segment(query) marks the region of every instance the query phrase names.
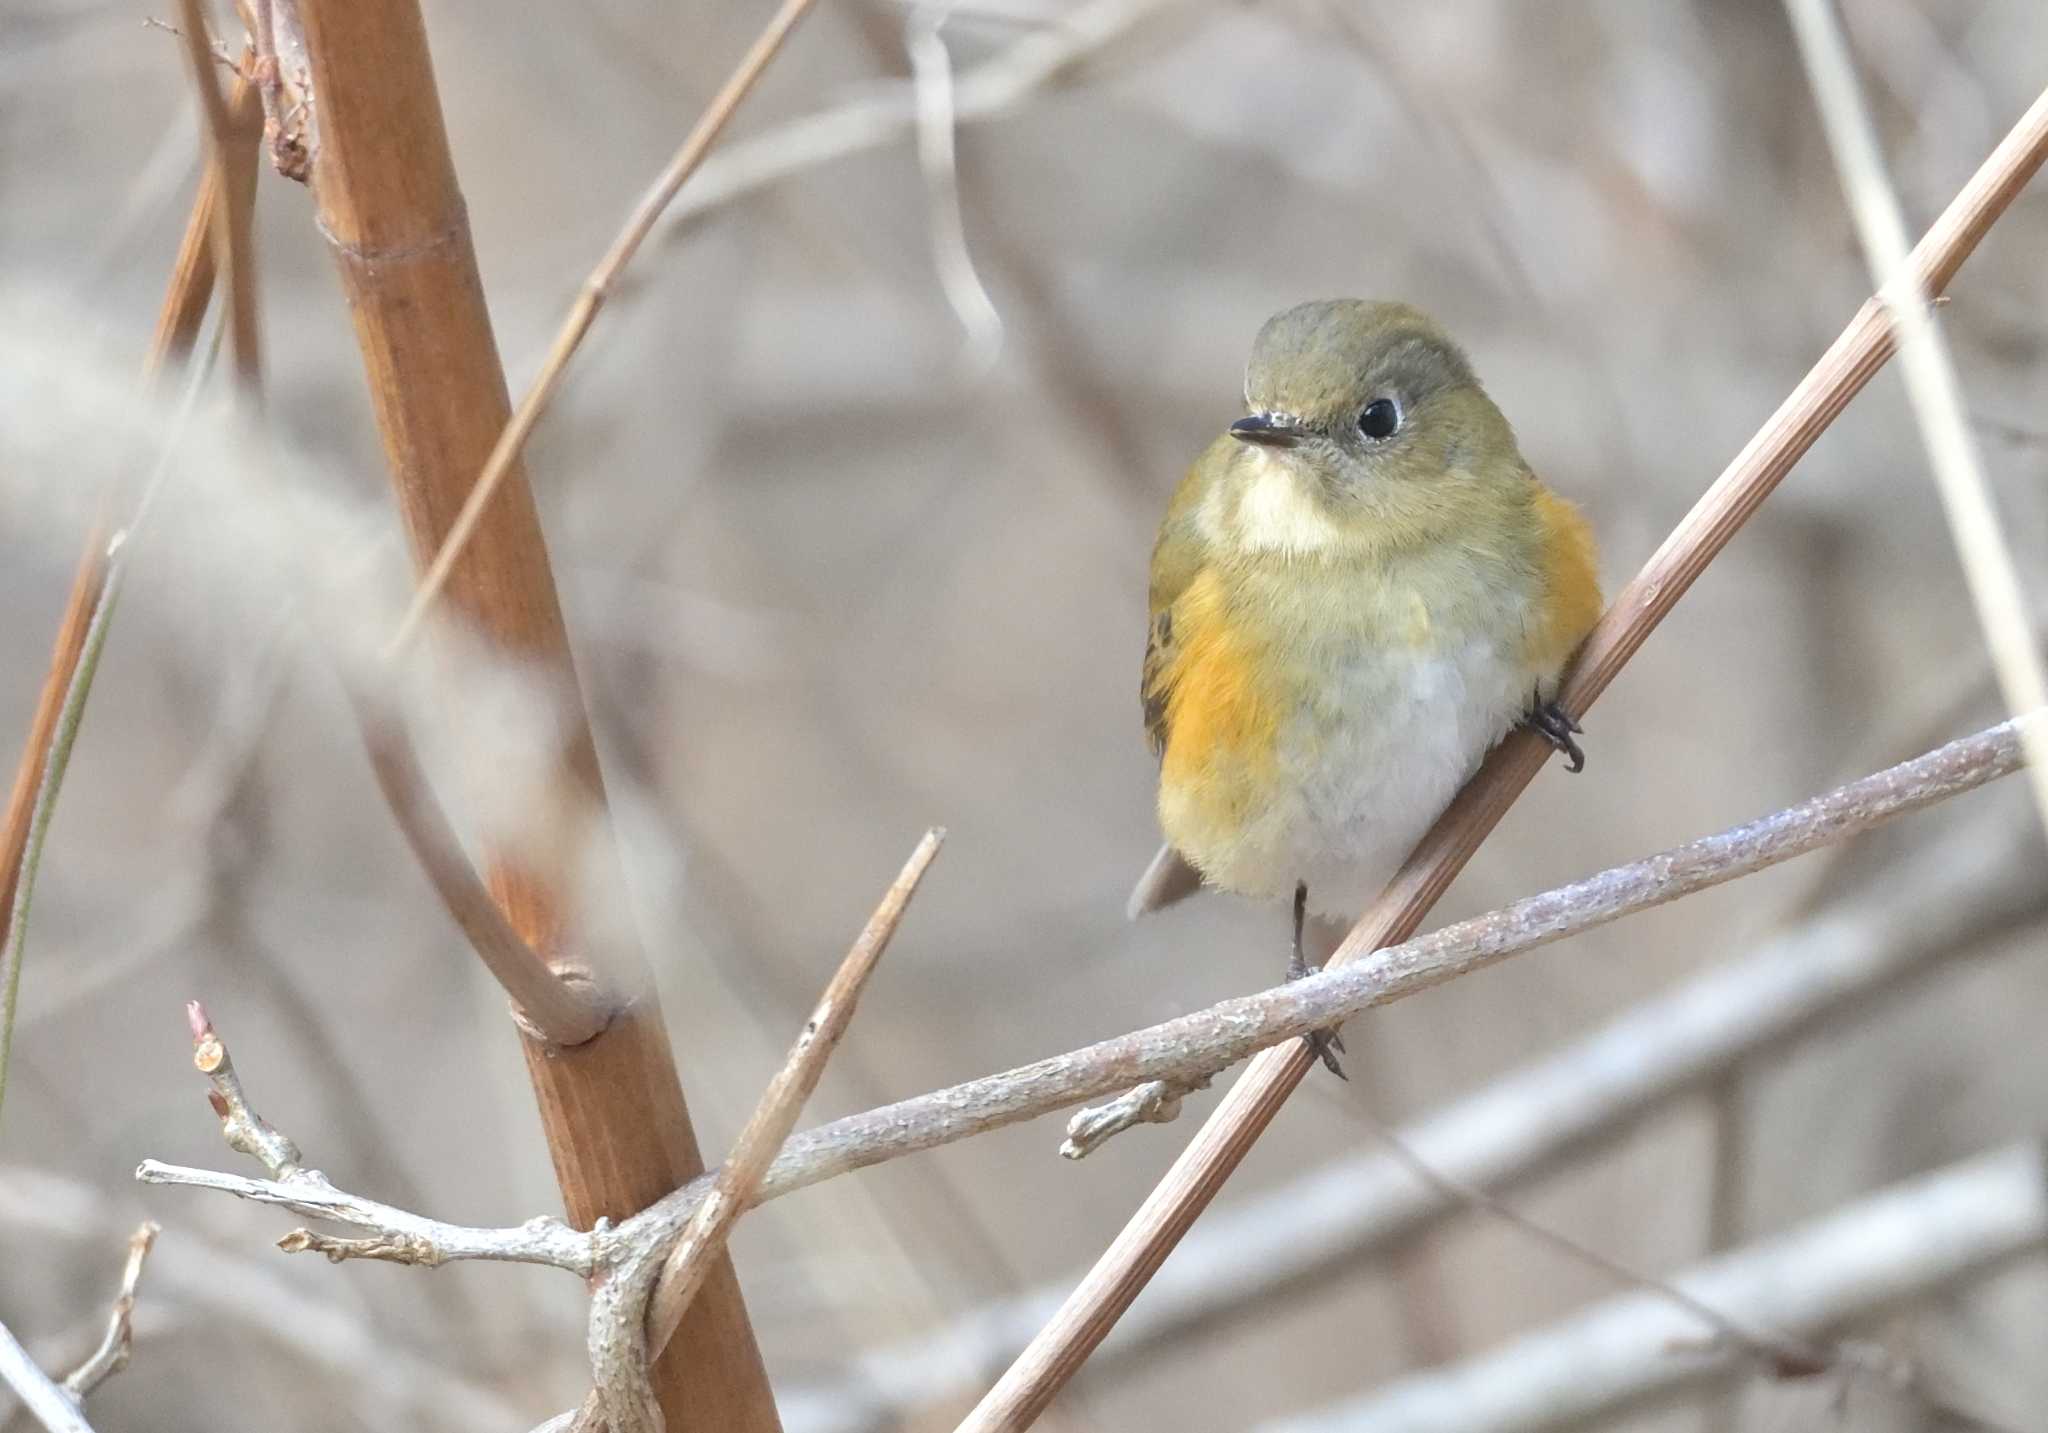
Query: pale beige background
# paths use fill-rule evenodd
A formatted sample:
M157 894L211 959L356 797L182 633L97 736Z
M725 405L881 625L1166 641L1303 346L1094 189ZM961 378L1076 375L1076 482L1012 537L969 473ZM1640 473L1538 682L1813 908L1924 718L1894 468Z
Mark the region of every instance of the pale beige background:
M638 286L604 318L532 449L535 472L693 1108L708 1147L727 1141L845 943L926 823L953 833L812 1112L833 1116L1155 1020L1272 979L1284 958L1280 918L1213 897L1133 929L1121 903L1155 838L1135 691L1150 527L1182 464L1237 411L1239 364L1261 318L1299 298L1356 293L1420 302L1462 338L1540 471L1593 515L1610 589L1635 568L1852 313L1868 289L1782 13L1772 3L1441 4L1187 0L1057 88L959 136L968 244L1006 325L993 372L964 373L909 136L731 205L641 260ZM551 1178L501 1001L460 946L387 820L321 659L291 647L274 702L261 701L267 629L250 605L188 590L194 568L160 546L139 553L45 863L0 1156L0 1317L56 1362L80 1348L110 1288L122 1229L146 1212L167 1225L135 1364L94 1402L100 1428L523 1428L580 1391L579 1291L546 1271L335 1267L272 1253L276 1215L129 1181L143 1156L232 1167L187 1064L180 1002L208 998L267 1109L342 1183L454 1219L507 1223L554 1205ZM1447 903L1465 913L1776 807L1992 715L1985 699L1924 726L1944 684L1979 682L1979 640L1896 376L1887 372L1827 436L1591 715L1586 776L1546 771ZM567 9L434 0L427 18L500 338L517 386L625 211L764 16L766 8L601 1ZM789 1385L1092 1258L1193 1126L1137 1132L1083 1166L1060 1161L1046 1121L793 1196L745 1223L734 1247L772 1371ZM0 274L122 365L139 363L189 188L195 128L176 45L136 5L24 0L0 16ZM2039 1128L2048 979L2036 934L1758 1069L1743 1223L1768 1232L1892 1179ZM1610 1287L1510 1229L1454 1224L1401 1284L1378 1264L1072 1391L1047 1428L1232 1430L1549 1321ZM1771 931L1806 883L1797 867L1598 933L1386 1011L1352 1029L1354 1082L1314 1081L1250 1158L1227 1199L1372 1139L1355 1115L1421 1112ZM2032 0L1844 5L1912 224L1924 226L2048 78L2048 13ZM266 175L259 218L274 422L318 482L392 526L348 322L301 189ZM2030 582L2048 537L2041 426L2048 199L2024 197L1965 272L1943 320L1978 414L1984 456ZM1531 1214L1654 1271L1703 1251L1711 1142L1704 1109L1687 1105L1518 1200ZM2048 1272L2038 1260L1872 1330L2017 1427L2040 1427ZM735 135L900 82L904 9L888 0L826 0L742 114ZM0 517L0 731L11 770L76 552L76 524L17 506ZM990 21L969 0L946 32L966 66L1061 10L1027 2ZM1829 1427L1825 1388L1756 1390L1732 1427ZM1862 1396L1841 1426L1909 1429L1908 1415ZM1906 852L1949 829L1936 814L1882 838ZM2029 829L2017 786L1973 800ZM1614 1427L1704 1427L1691 1405Z

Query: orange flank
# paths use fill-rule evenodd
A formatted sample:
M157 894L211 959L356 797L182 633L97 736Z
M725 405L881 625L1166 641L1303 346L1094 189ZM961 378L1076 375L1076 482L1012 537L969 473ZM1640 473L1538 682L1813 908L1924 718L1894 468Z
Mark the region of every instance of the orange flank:
M1214 570L1204 570L1189 585L1172 607L1175 650L1157 679L1166 700L1166 741L1161 770L1162 793L1198 804L1204 820L1234 826L1247 819L1255 801L1273 779L1279 711L1260 678L1273 675L1258 642L1228 620L1223 584Z

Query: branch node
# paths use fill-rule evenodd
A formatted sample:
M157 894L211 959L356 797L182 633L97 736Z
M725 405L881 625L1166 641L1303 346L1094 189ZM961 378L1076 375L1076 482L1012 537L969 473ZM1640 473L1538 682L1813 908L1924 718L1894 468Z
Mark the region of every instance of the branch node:
M1207 1075L1184 1081L1151 1080L1104 1104L1080 1109L1068 1122L1065 1140L1058 1151L1064 1158L1077 1161L1088 1156L1115 1135L1140 1123L1168 1124L1180 1116L1184 1095L1209 1086L1212 1077Z

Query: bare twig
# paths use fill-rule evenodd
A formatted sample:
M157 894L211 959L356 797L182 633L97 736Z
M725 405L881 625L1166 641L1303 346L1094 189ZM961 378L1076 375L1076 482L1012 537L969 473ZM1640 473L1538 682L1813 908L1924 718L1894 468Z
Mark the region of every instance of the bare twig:
M587 278L536 379L506 425L434 557L421 576L410 605L388 647L388 656L404 651L434 603L488 503L521 452L544 409L560 385L566 367L630 263L683 184L696 169L814 0L784 0L664 169L638 202L609 250Z
M1068 1300L960 1426L969 1433L1025 1429L1080 1368L1227 1179L1310 1067L1309 1052L1298 1044L1265 1053L1252 1065ZM1729 540L1888 357L1893 344L1884 302L1873 298L1623 591L1582 648L1560 688L1559 704L1569 715L1582 715ZM1330 958L1339 966L1410 934L1533 776L1548 754L1536 737L1521 732L1502 742ZM1925 237L1913 255L1914 276L1927 293L1938 294L2048 155L2048 92L2042 93Z
M1208 1086L1210 1079L1204 1078L1188 1083L1149 1081L1102 1105L1083 1108L1070 1118L1059 1154L1073 1160L1083 1159L1117 1134L1140 1123L1170 1123L1179 1117L1185 1095Z
M161 1229L155 1222L144 1222L132 1233L122 1276L101 1343L63 1382L63 1389L80 1404L102 1383L122 1370L129 1361L132 1350L132 1318L140 1277Z
M283 1207L305 1217L330 1221L370 1231L370 1238L339 1238L300 1228L279 1239L278 1247L287 1253L318 1252L336 1263L354 1257L431 1267L458 1260L512 1262L555 1267L588 1278L599 1265L606 1230L576 1231L552 1216L538 1216L514 1227L463 1227L424 1217L348 1193L333 1186L320 1171L301 1168L282 1179L257 1179L144 1159L135 1174L141 1183L210 1189L250 1201Z
M2048 912L2048 885L2035 878L2039 846L2015 839L2009 817L1994 810L1966 833L1930 845L1853 904L1811 919L1734 962L1715 966L1549 1055L1403 1128L1398 1137L1437 1169L1478 1188L1519 1185L1621 1137L1649 1116L1870 1000ZM1194 1230L1094 1358L1121 1361L1185 1344L1189 1336L1282 1298L1293 1301L1369 1258L1412 1243L1460 1209L1384 1151L1370 1150L1331 1162L1217 1212ZM1068 1276L950 1319L939 1332L863 1354L843 1380L806 1390L802 1401L834 1413L807 1433L841 1433L890 1425L962 1393L985 1370L1015 1356L1073 1284Z
M221 1122L224 1140L230 1147L258 1161L272 1177L262 1180L145 1160L135 1172L140 1182L214 1189L256 1202L283 1206L308 1217L329 1220L372 1231L368 1239L342 1239L299 1228L278 1241L284 1252L321 1252L334 1262L353 1257L429 1266L460 1259L533 1263L566 1269L588 1278L599 1265L599 1246L607 1231L580 1232L549 1216L536 1217L515 1228L472 1228L447 1224L346 1193L334 1187L319 1170L305 1168L297 1144L252 1110L226 1046L198 1001L186 1005L195 1045L194 1064L210 1081L209 1100Z
M1785 0L1872 277L1893 326L1904 380L2008 711L2030 711L2048 702L2048 680L2032 634L2024 594L1978 457L1953 360L1928 307L1928 296L1911 266L1906 228L1831 0ZM2029 734L2030 780L2044 828L2048 830L2048 733Z
M43 1371L4 1325L0 1325L0 1381L13 1389L30 1413L50 1433L93 1433L82 1412L83 1398L126 1365L131 1353L133 1306L141 1271L160 1228L155 1223L143 1223L131 1237L123 1275L102 1342L74 1372L59 1382Z
M49 1433L94 1433L77 1404L60 1384L45 1373L7 1327L0 1323L0 1382L13 1389L29 1413Z
M1745 1324L1804 1339L1891 1303L1937 1290L2048 1242L2048 1188L2042 1147L2027 1142L1892 1187L1793 1232L1698 1267L1671 1282L1688 1300ZM1576 1426L1687 1386L1756 1366L1755 1352L1731 1343L1693 1309L1679 1307L1661 1290L1628 1295L1466 1363L1420 1374L1341 1406L1268 1425L1269 1433L1333 1433L1346 1428L1385 1433L1525 1433ZM1858 1366L1866 1355L1838 1346L1825 1349L1827 1370ZM1807 1368L1768 1368L1774 1376L1804 1376Z
M210 1081L209 1101L221 1122L223 1138L229 1147L258 1161L274 1180L287 1180L302 1169L302 1154L296 1145L254 1111L248 1102L224 1041L219 1037L200 1001L187 1001L186 1012L194 1044L194 1066Z
M661 1259L628 1260L612 1273L593 1300L590 1343L596 1386L582 1414L582 1427L597 1428L601 1416L614 1432L660 1426L644 1370L676 1332L740 1216L755 1202L763 1175L779 1153L852 1018L860 996L945 838L942 828L925 833L831 978L812 1013L673 1248Z
M845 1118L794 1136L762 1180L761 1200L772 1199L845 1173L973 1136L1149 1080L1192 1081L1249 1055L1567 936L1748 874L2012 772L2020 761L2019 740L2010 721L1746 825L1608 871L1371 954L1370 958L998 1074ZM707 1174L621 1225L621 1236L634 1243L674 1239L711 1184Z
M200 1319L214 1336L251 1349L268 1345L303 1369L352 1389L364 1424L379 1427L430 1427L474 1433L501 1433L518 1425L519 1411L503 1380L473 1381L349 1300L315 1296L302 1280L283 1276L274 1262L249 1258L210 1239L180 1239L159 1245L148 1264L152 1305ZM78 1245L103 1243L124 1216L97 1186L14 1161L0 1172L0 1227L11 1237Z
M482 963L513 1001L516 1018L537 1037L556 1045L575 1046L597 1034L608 1022L607 1000L592 973L550 966L507 921L467 857L422 768L399 715L380 709L369 697L345 680L376 781L396 822L431 884Z

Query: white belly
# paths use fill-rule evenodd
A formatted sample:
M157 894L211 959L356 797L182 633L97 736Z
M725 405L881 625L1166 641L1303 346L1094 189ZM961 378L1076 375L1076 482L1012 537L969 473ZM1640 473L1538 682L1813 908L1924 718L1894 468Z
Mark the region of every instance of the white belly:
M1219 883L1248 894L1285 898L1305 880L1312 909L1328 915L1351 916L1376 894L1489 751L1531 705L1537 677L1523 661L1508 659L1494 641L1476 640L1429 654L1401 648L1361 649L1338 664L1331 677L1330 700L1296 713L1279 731L1276 754L1282 771L1275 799L1253 818Z

